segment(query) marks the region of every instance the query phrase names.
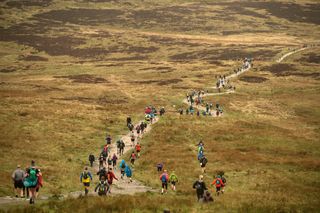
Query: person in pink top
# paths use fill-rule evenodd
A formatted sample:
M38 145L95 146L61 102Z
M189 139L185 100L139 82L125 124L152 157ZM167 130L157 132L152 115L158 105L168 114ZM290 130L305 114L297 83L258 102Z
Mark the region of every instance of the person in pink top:
M163 192L167 193L168 184L169 176L166 169L165 171L164 169L164 174L163 172L160 176L160 179L162 183L162 187L161 194L165 193Z

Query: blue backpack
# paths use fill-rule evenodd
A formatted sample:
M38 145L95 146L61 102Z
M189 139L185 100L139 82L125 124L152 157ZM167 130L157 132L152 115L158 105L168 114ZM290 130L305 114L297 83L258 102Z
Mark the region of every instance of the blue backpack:
M161 180L163 183L166 182L167 182L166 175L162 175Z
M222 184L219 182L221 181L217 179L216 182L217 185Z

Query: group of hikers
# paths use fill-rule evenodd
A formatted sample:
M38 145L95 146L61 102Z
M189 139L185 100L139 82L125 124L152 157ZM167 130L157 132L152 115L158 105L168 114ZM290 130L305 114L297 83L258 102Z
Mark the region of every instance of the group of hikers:
M123 138L118 139L116 142L116 153L111 154L112 143L112 139L109 133L106 137L106 142L101 151L99 158L99 169L97 173L99 177L99 181L95 188L95 192L97 192L99 196L106 195L111 192L111 186L114 180L119 180L114 173L118 168L120 172L121 179L128 178L128 183L132 182L133 168L136 160L140 157L141 145L138 139L139 139L146 130L149 124L152 124L156 118L158 112L155 107L151 106L147 106L144 111L145 115L145 119L135 126L132 122L130 115L126 120L126 124L130 132L128 136L129 136L131 143L125 143ZM93 176L86 166L84 170L80 175L80 181L84 186L85 196L89 193L90 184L93 180ZM129 164L123 158L117 167L117 161L119 157L123 155L126 147L132 150L129 159ZM89 158L90 165L92 168L96 159L94 155L90 153ZM162 106L159 111L159 115L161 116L165 114L165 110Z
M43 185L42 173L41 173L40 169L36 167L35 163L32 159L31 164L31 165L24 170L22 169L20 165L19 166L18 164L16 169L12 174L12 178L14 185L15 193L15 197L19 198L25 198L29 199L29 204L34 204L35 200L38 196L39 192L39 190Z
M187 102L189 105L186 110L185 110L181 108L178 110L179 114L182 115L185 113L187 115L194 115L201 116L199 115L206 116L219 116L223 114L223 110L221 106L218 102L216 103L215 108L213 104L214 103L207 103L209 102L204 103L203 97L205 96L205 92L202 90L197 91L193 90L191 92L187 93L186 98Z
M196 191L197 197L199 202L209 202L213 201L211 194L208 190L204 181L204 176L200 175L198 180L194 182L193 187ZM199 161L202 172L203 173L207 172L206 171L206 166L208 162L208 160L205 155L204 152L204 144L202 140L197 144L197 160ZM216 195L219 197L220 193L224 193L224 188L226 184L226 178L222 175L224 175L224 172L219 172L219 173L216 177L215 175L213 182L210 184L216 187Z

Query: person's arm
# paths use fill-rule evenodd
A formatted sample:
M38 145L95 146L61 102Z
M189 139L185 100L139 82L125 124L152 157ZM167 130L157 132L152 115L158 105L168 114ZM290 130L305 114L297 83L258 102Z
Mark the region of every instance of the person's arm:
M15 177L15 170L12 174L12 178L14 181Z
M82 182L83 173L81 173L80 176L80 182Z
M197 182L194 182L193 187L194 189Z
M112 171L112 175L114 179L118 180L118 179Z

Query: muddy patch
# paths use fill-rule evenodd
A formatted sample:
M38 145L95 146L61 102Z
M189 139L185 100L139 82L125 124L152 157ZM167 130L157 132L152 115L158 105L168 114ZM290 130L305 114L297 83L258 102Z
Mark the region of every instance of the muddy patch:
M106 106L105 105L113 104L115 105L128 103L129 102L125 99L114 99L109 97L105 97L93 98L83 97L75 96L75 97L57 98L51 98L54 100L71 101L78 101L87 104L94 104Z
M155 71L159 71L161 73L166 73L173 72L175 69L171 67L164 66L160 66L158 67L152 67L142 68L139 70L146 70Z
M24 7L33 6L41 7L45 7L49 6L52 1L53 0L14 0L12 1L13 0L6 2L6 5L11 8L19 8L19 9Z
M232 2L210 3L207 4L214 5L224 6L231 10L240 9L244 15L247 15L259 17L259 16L263 17L263 15L250 11L246 9L242 10L242 8L252 8L261 10L265 10L273 16L285 19L292 22L303 22L316 24L320 25L320 4L317 3L313 4L309 4L301 5L293 3L271 2L247 1L240 1L235 4Z
M253 76L243 76L238 79L241 81L242 81L250 83L261 83L267 81L268 79L263 77Z
M267 71L272 73L273 74L277 76L283 76L284 74L285 73L290 72L297 71L297 69L294 64L279 63L264 67L260 70L265 71Z
M40 19L44 19L55 20L64 23L70 23L83 25L87 25L110 24L123 23L124 19L118 16L123 15L123 11L114 9L71 9L69 10L54 10L44 13L35 15L35 18Z
M25 56L19 57L20 60L29 61L48 61L48 58L43 57L34 55L27 55L29 56Z
M170 56L171 61L182 61L197 60L201 60L208 61L208 63L212 62L212 61L216 62L218 60L237 60L240 58L250 57L254 57L254 58L258 57L265 60L269 59L278 53L280 51L264 50L258 50L250 52L251 51L245 51L238 49L228 49L224 50L214 49L204 49L206 50L199 51L187 52L174 55Z
M159 80L153 80L137 81L132 81L128 83L139 84L156 84L160 86L168 85L173 84L175 84L183 81L180 79L163 79Z
M0 73L10 73L16 71L16 68L10 67L6 68L0 68Z
M294 60L297 62L302 62L313 63L320 64L320 55L318 55L315 53L312 53L308 54L304 54L302 58Z
M296 76L305 77L309 77L313 78L318 79L320 78L320 73L314 72L311 73L307 72L302 72L298 70L295 66L296 65L290 64L281 63L277 64L274 64L270 66L264 67L263 66L262 71L265 71L270 72L276 76Z
M86 74L80 74L82 75L78 75L62 76L53 76L56 78L63 78L67 79L72 80L73 83L89 83L94 84L103 83L107 83L109 82L105 79L100 77L96 77L92 75Z

